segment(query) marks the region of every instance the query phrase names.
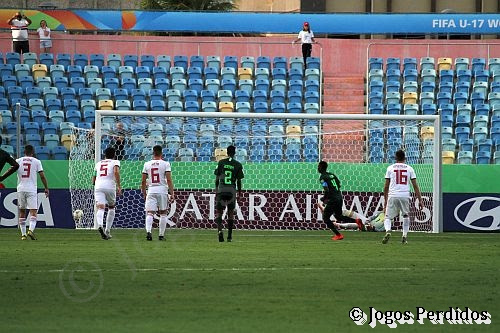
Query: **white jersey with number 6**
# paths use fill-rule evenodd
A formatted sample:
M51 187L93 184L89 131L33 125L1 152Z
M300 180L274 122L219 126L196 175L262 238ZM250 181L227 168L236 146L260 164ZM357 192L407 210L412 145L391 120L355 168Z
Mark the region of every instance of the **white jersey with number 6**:
M37 193L37 176L39 172L43 171L41 161L33 157L29 157L25 156L16 160L19 165L19 168L17 172L18 178L17 192L26 192Z
M105 159L97 163L95 167L96 174L95 189L98 190L116 190L116 180L114 174L114 167L116 166L120 167L120 161L116 160L109 159Z
M416 179L416 175L414 169L410 166L404 163L395 163L387 168L387 171L385 177L386 179L390 179L390 183L389 188L388 197L401 197L410 198L410 179Z
M145 163L142 173L147 175L147 181L148 193L168 193L168 187L165 174L171 171L171 167L169 162L162 160L152 160Z

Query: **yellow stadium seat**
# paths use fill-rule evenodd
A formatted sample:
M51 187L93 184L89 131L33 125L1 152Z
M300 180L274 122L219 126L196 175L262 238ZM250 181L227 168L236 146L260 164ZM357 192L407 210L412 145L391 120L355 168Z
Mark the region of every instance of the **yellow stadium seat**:
M252 79L252 69L250 68L238 68L238 79L241 80L247 79L250 80Z
M403 95L403 104L417 104L417 100L418 96L416 92L404 92Z
M72 147L74 144L76 140L74 135L70 134L63 134L61 137L61 142L65 148L69 151Z
M435 138L434 137L434 127L432 126L425 126L421 128L421 132L420 132L422 141L423 140L427 140Z
M223 148L218 148L216 149L215 150L215 158L217 162L223 159L228 157L227 152L227 150Z
M301 134L301 127L297 125L288 125L286 128L286 134L289 136L297 136Z
M114 106L113 104L113 100L100 100L98 105L100 110L113 110Z
M449 70L452 68L452 64L453 62L451 58L448 58L444 57L442 58L438 58L438 71L443 70Z
M32 73L33 77L35 80L39 77L43 77L47 76L47 66L44 64L33 64L32 69Z
M454 164L455 156L455 152L453 151L443 151L442 154L442 163L445 164Z
M233 102L220 102L219 105L219 111L222 112L233 112L234 110L234 106Z

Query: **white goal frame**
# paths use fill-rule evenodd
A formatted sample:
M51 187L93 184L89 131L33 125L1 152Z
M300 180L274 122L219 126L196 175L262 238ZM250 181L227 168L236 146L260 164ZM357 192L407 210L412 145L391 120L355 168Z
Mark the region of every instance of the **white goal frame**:
M153 117L185 117L208 118L222 118L273 119L297 119L332 120L359 120L363 121L380 120L432 121L434 126L433 169L433 214L432 233L438 233L443 231L441 174L442 167L441 149L441 124L440 115L386 115L364 114L314 114L272 113L257 113L217 112L191 112L157 111L135 111L113 110L95 110L95 138L101 138L102 130L102 117L109 116L130 116ZM101 140L95 140L95 162L101 161Z

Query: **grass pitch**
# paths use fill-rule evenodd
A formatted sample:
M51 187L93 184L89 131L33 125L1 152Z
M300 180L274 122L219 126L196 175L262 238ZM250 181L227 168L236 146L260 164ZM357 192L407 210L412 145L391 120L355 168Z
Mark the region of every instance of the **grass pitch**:
M216 231L198 230L173 230L168 232L166 242L158 242L156 230L154 242L146 242L144 230L113 230L113 240L103 242L94 231L37 229L38 241L21 241L17 229L0 229L0 332L302 332L334 332L390 330L379 322L374 330L367 325L357 326L349 318L350 308L359 307L368 314L371 306L381 311L416 311L416 307L445 311L449 306L490 312L491 325L434 325L426 320L424 324L398 325L397 329L404 331L436 332L451 331L500 331L500 292L498 284L500 273L500 234L410 234L408 245L400 245L400 234L394 233L389 245L381 245L381 233L346 232L344 241L332 242L328 233L319 231L276 232L266 231L235 231L234 243L217 243Z

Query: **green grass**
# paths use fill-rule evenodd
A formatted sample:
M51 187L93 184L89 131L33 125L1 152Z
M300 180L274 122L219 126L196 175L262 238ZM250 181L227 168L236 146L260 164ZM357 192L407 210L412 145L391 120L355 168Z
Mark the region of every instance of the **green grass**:
M143 230L115 230L111 241L101 241L96 232L68 230L37 230L39 241L21 241L16 229L0 229L0 328L1 332L221 332L337 332L390 330L379 323L374 330L367 325L357 327L348 317L349 310L356 305L368 313L370 305L380 311L409 310L415 314L417 305L432 310L447 310L450 306L490 312L492 325L434 325L430 323L398 326L398 330L427 332L460 331L500 331L499 272L500 234L410 234L409 244L403 247L399 242L400 234L395 233L389 244L381 245L382 233L346 232L344 241L332 242L327 232L298 232L236 231L234 243L217 243L215 231L197 230L172 230L166 242L145 242Z

